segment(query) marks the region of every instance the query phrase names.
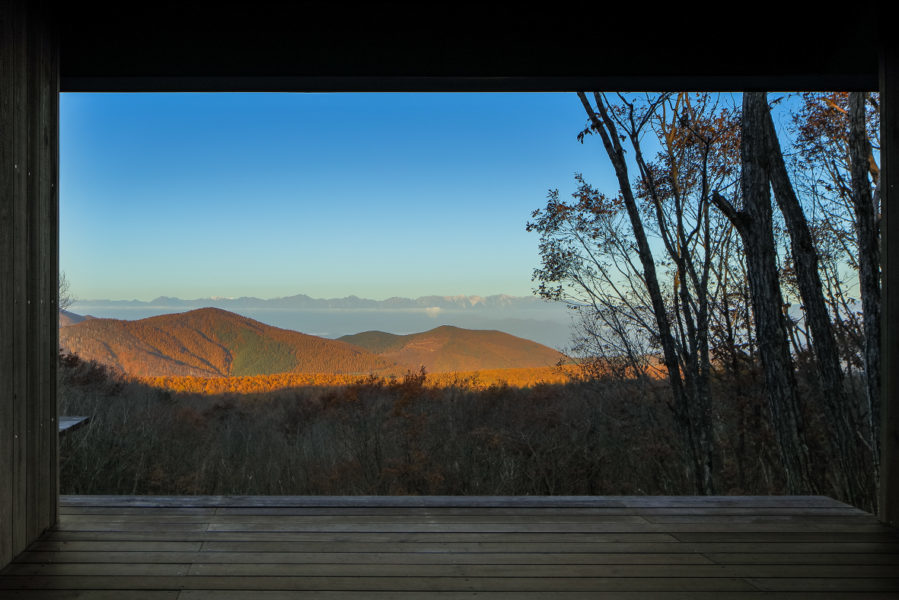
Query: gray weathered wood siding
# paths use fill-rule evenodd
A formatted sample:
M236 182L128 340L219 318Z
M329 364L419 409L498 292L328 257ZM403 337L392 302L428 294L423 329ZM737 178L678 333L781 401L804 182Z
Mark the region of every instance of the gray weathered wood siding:
M42 12L43 3L20 0L0 0L0 565L7 563L57 520L57 420L56 382L58 263L58 46L53 32Z
M899 395L899 337L897 331L899 324L899 230L899 208L890 205L899 201L899 119L899 57L896 41L885 46L881 61L881 170L882 218L881 225L882 287L881 330L882 344L881 437L880 519L895 526L899 525Z

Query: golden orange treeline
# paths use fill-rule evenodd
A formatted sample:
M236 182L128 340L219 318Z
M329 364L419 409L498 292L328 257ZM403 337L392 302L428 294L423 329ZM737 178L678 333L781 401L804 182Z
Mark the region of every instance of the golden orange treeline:
M280 373L282 374L235 377L198 377L190 376L134 377L135 381L171 391L212 395L228 393L251 394L298 387L319 386L342 386L377 381L389 382L393 378L368 375L354 375L323 373L310 374L300 373ZM576 365L568 365L547 367L495 369L461 372L427 373L425 386L440 388L455 386L470 389L485 389L493 386L504 385L521 388L542 384L562 384L577 378L580 371Z

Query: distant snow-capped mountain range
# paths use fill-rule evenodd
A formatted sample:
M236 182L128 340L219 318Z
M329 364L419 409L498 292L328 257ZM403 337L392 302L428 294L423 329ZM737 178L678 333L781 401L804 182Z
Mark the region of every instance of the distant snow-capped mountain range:
M182 299L175 297L161 296L149 301L96 299L76 301L77 306L101 307L105 306L114 307L182 308L186 309L213 306L223 308L265 308L310 309L379 309L383 310L398 309L481 309L534 308L545 307L546 303L538 298L529 296L519 297L502 294L483 297L475 295L438 296L434 295L415 298L392 297L385 300L376 300L363 298L353 295L342 298L320 299L301 294L291 296L267 299L252 297L215 297L192 299Z

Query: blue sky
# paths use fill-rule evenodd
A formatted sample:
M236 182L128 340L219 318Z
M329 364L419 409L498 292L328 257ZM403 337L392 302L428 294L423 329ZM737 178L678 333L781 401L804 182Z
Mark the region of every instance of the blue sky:
M537 236L524 230L532 211L543 206L548 188L571 193L575 171L611 192L617 187L597 139L580 145L575 138L587 120L575 94L61 94L60 261L77 298L149 299L162 295L183 297L234 296L276 297L303 293L316 297L358 296L381 299L393 296L531 294L530 271L538 265Z

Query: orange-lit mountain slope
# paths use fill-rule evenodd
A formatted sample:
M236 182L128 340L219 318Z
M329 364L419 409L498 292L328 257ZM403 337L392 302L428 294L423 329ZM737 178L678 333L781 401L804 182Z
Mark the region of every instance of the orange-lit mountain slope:
M59 310L59 326L62 327L73 325L89 319L95 318L89 315L84 316L65 310Z
M442 326L425 332L406 335L397 335L376 331L371 331L342 337L338 339L366 349L377 354L390 361L417 369L423 365L428 372L472 371L484 369L528 368L550 366L567 359L564 355L553 349L535 342L493 330L471 330L448 326Z
M389 359L340 341L331 340L270 326L239 315L215 308L204 308L183 313L165 315L132 321L109 319L91 319L72 325L60 328L60 346L86 360L95 360L134 376L242 376L281 373L378 373L401 370Z

